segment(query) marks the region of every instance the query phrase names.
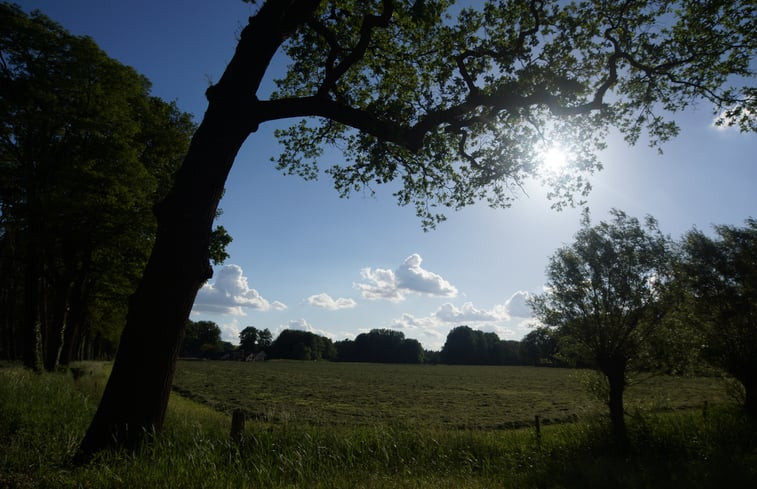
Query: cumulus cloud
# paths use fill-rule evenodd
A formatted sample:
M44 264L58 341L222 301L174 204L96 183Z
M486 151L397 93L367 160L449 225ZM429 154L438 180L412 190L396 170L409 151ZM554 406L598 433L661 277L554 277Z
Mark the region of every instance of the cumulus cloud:
M450 303L443 304L433 315L441 320L448 323L455 322L462 323L469 322L496 321L505 320L509 318L504 308L496 306L489 311L475 308L471 302L466 302L459 308Z
M441 297L456 297L458 290L441 276L421 267L422 259L419 254L415 253L407 257L404 261L395 271L379 268L375 269L365 268L360 271L364 282L355 284L364 298L371 300L383 299L398 302L404 300L408 292Z
M526 301L531 297L528 291L517 291L505 302L506 309L511 316L526 318L531 318L533 315L533 311Z
M489 309L476 308L472 302L467 302L459 307L451 303L446 303L427 316L417 316L407 313L403 314L388 325L389 328L403 331L407 336L419 340L425 348L437 350L441 349L450 330L456 326L467 325L474 329L495 333L503 340L519 340L532 329L531 312L524 300L530 295L522 290L514 294L502 304L498 304Z
M238 265L231 264L223 267L217 272L214 282L205 284L198 292L193 308L193 312L201 312L242 316L246 315L245 309L265 311L272 310L284 310L288 306L278 301L271 302L260 295L258 291L249 287L248 280L243 271Z
M340 298L334 299L325 293L321 293L308 297L306 300L308 304L328 310L336 310L354 308L357 304L352 298Z
M333 339L334 335L331 333L324 330L318 329L313 327L309 322L304 319L298 319L294 320L290 320L286 325L282 325L277 329L276 334L280 334L282 330L288 329L295 330L304 331L312 333L329 338L329 339Z
M223 322L218 326L221 330L221 339L235 344L239 344L239 335L242 329L237 318L233 318L230 322Z

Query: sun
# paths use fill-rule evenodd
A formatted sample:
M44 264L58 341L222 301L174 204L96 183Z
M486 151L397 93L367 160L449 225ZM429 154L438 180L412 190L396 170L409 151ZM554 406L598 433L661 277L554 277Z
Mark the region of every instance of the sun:
M558 146L553 146L541 153L541 166L545 173L552 174L561 174L568 164L568 155L565 150Z

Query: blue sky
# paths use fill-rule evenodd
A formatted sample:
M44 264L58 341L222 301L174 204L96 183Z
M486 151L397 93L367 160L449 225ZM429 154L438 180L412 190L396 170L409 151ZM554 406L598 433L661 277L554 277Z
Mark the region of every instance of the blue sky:
M376 195L357 195L341 200L326 176L312 183L278 173L269 159L279 153L270 123L248 138L229 177L219 220L235 239L228 249L231 256L200 292L191 318L213 320L222 328L224 339L237 343L239 331L246 326L269 329L275 334L286 327L309 330L340 340L374 328L393 328L421 341L427 349L440 349L450 328L463 324L497 334L504 339L519 339L529 331L529 312L523 301L528 294L542 291L548 257L560 246L569 242L579 226L580 209L552 211L544 188L533 182L509 210L493 210L481 204L453 214L434 231L424 233L412 208L398 208L389 188L377 188ZM664 146L663 156L642 143L632 148L613 135L601 156L605 169L591 178L594 189L587 199L594 221L606 218L608 209L616 207L640 218L649 213L657 218L663 231L676 238L694 226L709 231L712 224L743 224L745 218L757 215L757 135L715 128L710 106L702 105L677 116L682 135ZM26 0L19 3L27 11L39 9L75 34L91 36L110 56L137 69L153 82L153 94L176 103L199 120L206 107L204 92L210 82L218 80L235 47L235 37L255 8L239 0L188 1ZM271 73L281 72L286 60L279 58ZM325 158L339 159L337 150L328 150Z

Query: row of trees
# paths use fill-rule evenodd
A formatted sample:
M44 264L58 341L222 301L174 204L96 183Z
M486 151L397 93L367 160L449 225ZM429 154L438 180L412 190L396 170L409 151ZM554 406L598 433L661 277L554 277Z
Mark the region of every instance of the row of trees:
M426 357L423 347L417 340L405 338L403 332L386 329L374 329L367 333L361 333L353 340L345 340L336 342L338 361L353 362L400 363L423 363Z
M500 340L496 333L474 330L467 326L460 326L451 330L442 349L440 358L442 363L453 364L505 365L523 364L520 355L521 342L510 340Z
M333 342L328 338L311 332L287 329L281 332L272 344L267 352L270 358L292 359L299 360L336 360L338 355Z
M612 219L592 226L587 212L573 243L561 248L550 258L547 270L548 281L546 291L531 300L536 317L547 326L536 332L546 358L556 357L594 367L604 375L607 383L607 400L612 424L618 441L626 438L623 394L633 372L674 371L703 360L740 381L744 391L746 412L757 418L757 221L748 218L744 227L716 226L714 238L693 229L678 243L663 235L654 219L648 216L643 224L619 210L612 210Z
M126 319L128 299L136 289L154 243L156 228L155 207L169 191L196 127L188 114L150 94L150 82L136 71L108 57L89 37L75 37L37 11L27 15L17 6L0 3L0 216L0 358L21 359L34 370L53 370L73 360L114 357ZM221 226L213 232L209 252L215 262L223 261L231 238Z
M403 332L389 329L374 329L369 332L360 334L353 340L347 339L334 342L328 338L311 332L295 330L283 330L273 342L270 331L247 327L240 332L240 343L238 351L248 354L264 351L270 359L324 360L347 362L396 363L418 364L423 363L439 363L467 365L565 365L557 360L554 352L544 352L542 340L555 344L555 339L548 335L537 336L536 333L545 333L542 327L524 337L522 341L502 340L495 333L475 330L467 326L459 326L450 331L441 352L424 350L419 340L406 338ZM228 353L227 343L220 341L220 328L211 322L203 321L196 323L190 322L182 351L182 355L209 358L220 358L221 352ZM197 335L199 326L201 331L212 330L211 337ZM199 338L190 343L190 338ZM188 349L191 343L194 349Z
M52 370L75 359L114 356L126 318L128 297L134 292L153 245L156 223L153 208L167 194L195 127L189 115L178 110L175 105L150 96L150 82L134 70L111 59L88 37L74 37L38 12L28 16L17 6L2 2L0 14L0 358L22 357L31 368Z
M211 321L194 321L189 320L185 329L185 335L182 343L181 354L184 357L214 359L218 359L237 350L236 346L229 342L222 340L220 327L215 323Z

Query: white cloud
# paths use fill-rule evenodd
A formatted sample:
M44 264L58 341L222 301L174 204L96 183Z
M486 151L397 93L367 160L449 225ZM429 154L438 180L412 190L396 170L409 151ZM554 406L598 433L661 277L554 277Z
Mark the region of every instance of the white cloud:
M290 320L288 324L279 326L276 332L276 336L286 329L296 330L310 332L322 336L326 337L333 340L334 336L333 334L324 330L318 329L313 327L307 320L303 319L297 319L295 320Z
M495 306L492 310L488 311L475 308L471 302L466 302L459 308L450 303L443 304L433 315L445 322L459 322L457 323L488 321L494 321L505 320L509 318L504 308Z
M505 305L508 312L511 316L525 318L529 318L533 317L533 311L526 301L532 296L526 291L517 291L506 301Z
M370 268L361 269L361 275L365 282L355 284L364 298L371 300L383 299L398 302L404 300L407 293L416 293L433 296L444 297L455 297L458 292L456 288L442 277L421 267L422 259L419 254L415 253L405 259L396 271L378 268L374 270Z
M246 316L245 309L265 311L272 310L284 310L288 306L278 301L270 302L261 296L257 290L249 287L247 277L243 275L243 269L237 265L231 264L225 266L219 270L213 283L208 282L199 290L193 308L194 313L201 312L223 314L235 316Z
M393 271L386 269L376 269L375 271L369 268L365 268L361 270L361 277L365 280L371 282L370 284L362 283L354 284L360 290L363 297L370 300L384 299L397 302L404 300L405 297L399 289L395 275Z
M334 299L325 293L320 293L309 297L306 299L308 304L329 310L336 310L354 308L357 304L352 298L340 298Z
M242 328L240 326L237 318L233 318L230 322L224 322L218 325L221 330L221 339L235 344L239 344L239 334Z
M450 330L456 326L467 325L474 329L490 332L494 332L503 340L519 340L532 329L532 323L530 310L525 303L528 293L520 290L514 294L502 304L498 304L489 309L476 308L472 302L467 302L459 307L450 303L445 303L432 313L427 316L416 316L406 313L395 319L388 325L389 329L402 330L407 337L419 340L425 348L435 350L441 349Z

